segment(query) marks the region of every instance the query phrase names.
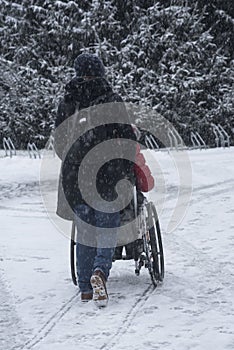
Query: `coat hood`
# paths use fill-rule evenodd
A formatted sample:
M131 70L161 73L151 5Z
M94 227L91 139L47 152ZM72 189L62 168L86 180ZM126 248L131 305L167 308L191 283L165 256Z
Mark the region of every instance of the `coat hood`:
M105 78L101 77L96 78L87 80L79 77L75 77L65 86L66 94L65 98L78 102L81 108L86 108L90 106L94 100L102 96L111 93L112 89L110 85Z

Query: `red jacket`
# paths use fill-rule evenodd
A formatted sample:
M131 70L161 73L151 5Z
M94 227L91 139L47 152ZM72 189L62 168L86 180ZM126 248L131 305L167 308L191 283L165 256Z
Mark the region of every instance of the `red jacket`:
M146 163L144 155L140 152L140 147L141 146L137 145L136 153L136 157L135 161L134 170L136 178L136 184L137 190L144 192L148 192L153 189L154 185L154 179L149 168Z

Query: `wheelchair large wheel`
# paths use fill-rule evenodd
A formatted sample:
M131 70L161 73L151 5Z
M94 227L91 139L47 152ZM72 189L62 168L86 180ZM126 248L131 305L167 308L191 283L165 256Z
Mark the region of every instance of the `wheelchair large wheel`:
M158 282L162 282L164 277L164 257L160 226L158 217L156 209L153 203L151 202L147 204L147 228L146 241L147 249L146 253L148 260L148 267L151 278L154 285L157 286Z
M76 246L76 241L75 237L76 233L75 223L73 221L72 226L71 234L70 249L70 262L71 274L72 280L75 286L76 284L77 286L77 282L76 267L76 254L75 250Z

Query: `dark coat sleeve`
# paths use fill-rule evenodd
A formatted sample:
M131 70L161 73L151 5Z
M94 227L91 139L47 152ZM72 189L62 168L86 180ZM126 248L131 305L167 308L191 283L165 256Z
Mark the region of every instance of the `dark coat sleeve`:
M58 127L68 118L75 113L76 108L76 104L69 95L65 95L65 97L60 101L57 112L55 123L54 145L54 146L56 154L60 157L58 158L62 159L63 157L63 151L66 145L66 139L62 140L61 137L61 132L62 131L58 132Z
M71 93L67 93L64 97L60 102L58 107L57 114L55 122L55 128L57 128L62 122L75 113L76 107L76 102L73 95Z

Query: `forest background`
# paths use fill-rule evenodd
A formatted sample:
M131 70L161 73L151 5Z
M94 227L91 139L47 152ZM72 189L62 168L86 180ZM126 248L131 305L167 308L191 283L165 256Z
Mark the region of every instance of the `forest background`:
M4 137L11 137L17 148L25 148L29 141L36 143L40 149L44 146L53 130L57 107L66 83L74 76L73 61L82 52L96 53L101 57L107 69L107 76L116 91L121 94L126 102L133 102L153 109L171 122L179 132L187 146L191 146L190 131L198 131L209 146L215 146L215 138L212 128L213 124L221 124L231 137L231 144L234 145L234 58L234 2L230 0L197 1L165 0L160 1L146 0L84 0L70 1L36 0L8 1L0 0L0 96L1 100L0 113L0 148ZM144 115L138 124L145 124ZM147 120L152 124L155 120Z

